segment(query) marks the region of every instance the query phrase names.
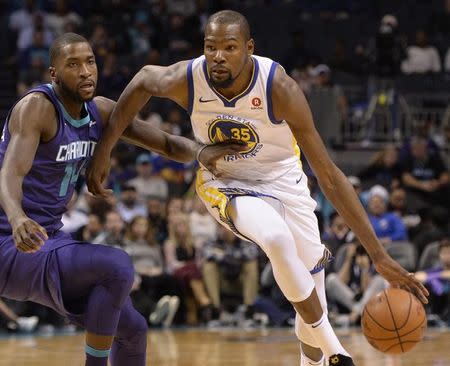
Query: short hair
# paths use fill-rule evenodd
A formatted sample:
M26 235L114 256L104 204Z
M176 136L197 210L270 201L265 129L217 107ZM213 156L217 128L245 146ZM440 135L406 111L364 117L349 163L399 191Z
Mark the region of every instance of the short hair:
M65 33L55 39L51 45L50 50L50 65L54 66L53 65L60 53L61 49L67 45L77 43L85 43L83 42L89 43L86 38L78 34L74 33Z
M213 14L209 17L207 22L206 27L212 23L224 25L229 24L236 24L240 26L243 35L246 41L250 40L251 37L249 24L245 16L238 12L231 10L223 10Z

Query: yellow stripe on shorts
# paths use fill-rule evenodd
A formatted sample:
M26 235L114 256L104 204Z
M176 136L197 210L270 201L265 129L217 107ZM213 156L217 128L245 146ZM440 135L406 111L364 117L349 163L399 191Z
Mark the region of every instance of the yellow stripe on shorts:
M226 209L228 202L228 197L224 193L220 192L217 188L211 187L206 187L205 182L203 178L203 173L201 169L198 169L196 177L196 189L201 198L206 202L210 204L212 208L218 208L220 217L225 218L227 217L226 213Z

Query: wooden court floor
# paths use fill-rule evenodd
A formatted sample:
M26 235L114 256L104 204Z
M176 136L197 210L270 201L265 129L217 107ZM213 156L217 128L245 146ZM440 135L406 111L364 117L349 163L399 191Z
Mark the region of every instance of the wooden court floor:
M274 366L299 366L298 346L292 331L272 329L256 331L188 329L190 330L160 331L150 331L148 337L150 344L147 357L148 365L155 366L257 366L261 365ZM0 366L83 366L83 334L44 337L13 337L0 339ZM353 355L357 366L450 366L450 331L429 330L424 341L409 353L399 357L385 356L371 348L358 331L353 330L348 332L339 332L339 337L347 348Z

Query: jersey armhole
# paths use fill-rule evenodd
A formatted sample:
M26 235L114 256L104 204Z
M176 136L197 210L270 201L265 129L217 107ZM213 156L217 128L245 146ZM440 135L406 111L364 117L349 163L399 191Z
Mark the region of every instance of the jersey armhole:
M272 94L273 80L276 69L279 64L277 62L273 62L270 69L267 81L266 88L266 96L268 108L268 116L270 120L273 124L279 124L283 123L283 120L277 120L274 115L273 110Z
M191 116L193 108L194 98L194 87L192 69L193 63L195 59L192 59L189 63L187 69L187 73L188 93L188 108L187 113L188 111L189 116Z

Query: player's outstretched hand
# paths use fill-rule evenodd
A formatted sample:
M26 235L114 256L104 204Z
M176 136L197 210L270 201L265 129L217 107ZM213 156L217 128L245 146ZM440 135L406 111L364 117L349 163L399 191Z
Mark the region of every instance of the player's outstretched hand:
M110 165L110 161L109 154L101 152L99 149L96 149L92 158L87 168L86 173L86 181L89 192L96 196L106 198L110 197L112 193L112 190L104 188L103 184L109 175Z
M210 145L203 147L198 156L198 161L215 176L219 177L220 173L217 171L216 166L217 161L227 155L235 155L240 153L248 149L247 143L237 140L229 140L226 141Z
M401 288L411 292L419 298L421 302L425 304L428 303L427 297L429 296L428 290L425 287L414 275L413 273L410 273L403 268L388 255L387 255L374 262L375 270L381 275L390 283L392 287Z
M26 216L21 216L11 221L13 236L17 250L21 252L28 253L33 253L38 251L44 244L48 237L46 230L41 226L30 218Z

